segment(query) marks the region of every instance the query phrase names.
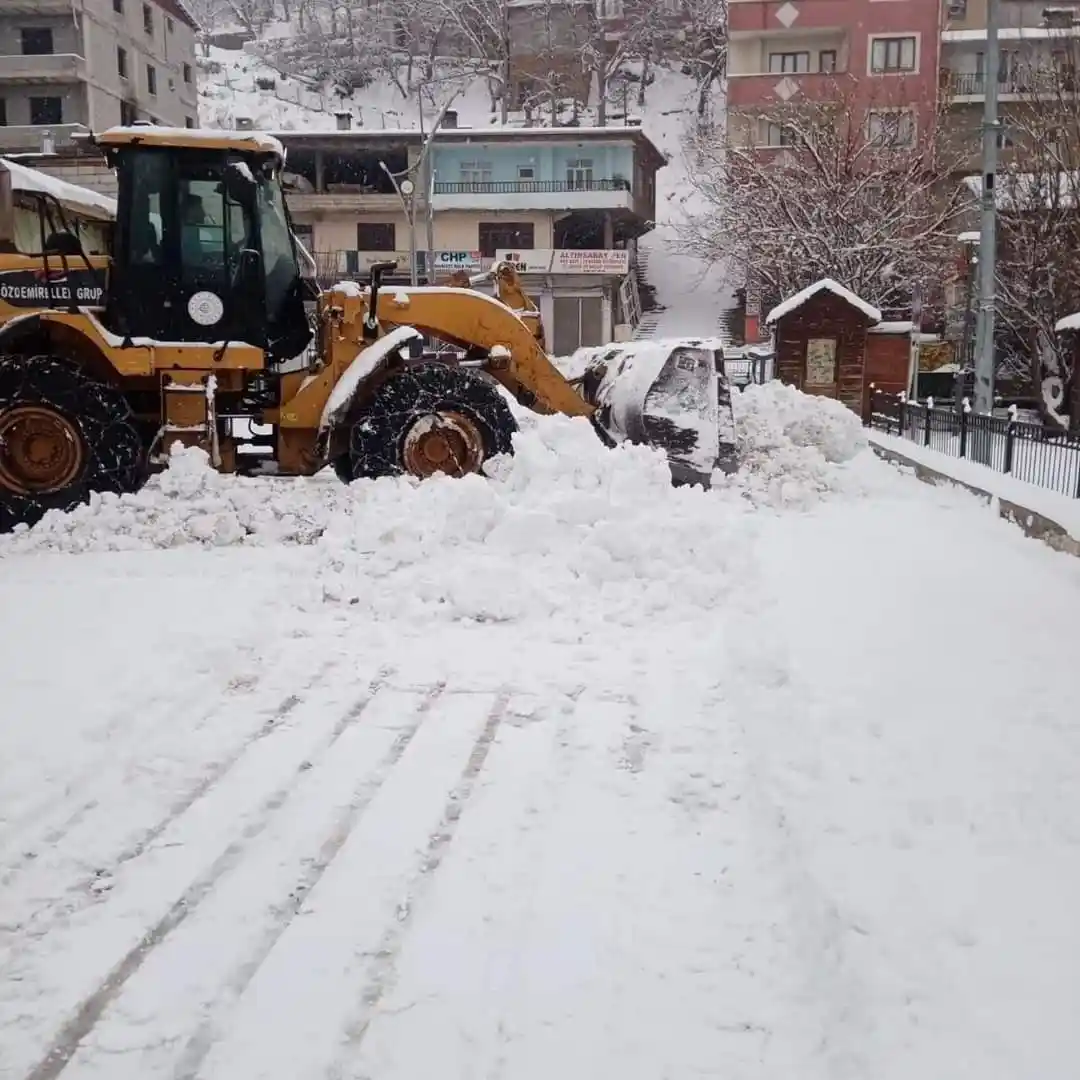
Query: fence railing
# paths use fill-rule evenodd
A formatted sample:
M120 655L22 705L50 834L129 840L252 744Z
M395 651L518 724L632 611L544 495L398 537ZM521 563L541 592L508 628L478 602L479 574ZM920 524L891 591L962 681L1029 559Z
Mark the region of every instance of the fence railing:
M901 437L950 457L967 459L1024 481L1075 498L1080 498L1080 435L1048 430L1041 425L1016 419L1016 408L1011 406L1007 417L976 414L966 405L960 410L935 406L932 397L923 402L908 402L903 394L893 395L872 388L865 422L872 428Z

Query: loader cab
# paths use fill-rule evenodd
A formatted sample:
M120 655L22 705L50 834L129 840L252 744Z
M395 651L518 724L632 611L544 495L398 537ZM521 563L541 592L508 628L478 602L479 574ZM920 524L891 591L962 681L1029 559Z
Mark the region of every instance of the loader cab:
M149 139L106 148L118 175L118 213L106 317L108 329L124 337L195 343L244 342L265 349L270 363L292 358L302 352L312 338L304 307L303 285L280 181L280 160L272 153L210 146L154 144Z

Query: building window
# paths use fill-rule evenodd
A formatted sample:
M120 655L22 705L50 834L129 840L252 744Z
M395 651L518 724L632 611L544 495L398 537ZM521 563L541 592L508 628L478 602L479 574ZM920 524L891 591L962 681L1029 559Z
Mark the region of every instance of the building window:
M809 52L783 52L783 53L769 53L769 73L805 73L809 71Z
M52 28L22 28L21 33L22 55L43 55L54 53Z
M155 97L157 93L156 70L152 65L146 64L147 85L148 93Z
M837 50L823 50L819 52L819 72L826 73L832 74L837 72Z
M153 14L151 6L147 4L143 4L142 10L144 31L149 35L153 35L154 28L153 23Z
M472 185L491 184L493 171L491 162L475 161L461 162L460 171L460 180L462 184Z
M873 73L899 73L916 71L916 39L913 35L901 37L880 37L872 39L871 58L871 69Z
M7 122L6 99L0 97L0 126L6 126Z
M396 229L394 223L374 223L362 222L357 224L357 250L362 251L385 252L396 252Z
M909 110L881 110L868 113L868 136L871 141L887 147L906 148L913 146L915 139L915 115Z
M480 222L478 227L479 247L482 257L493 258L498 249L515 249L532 250L535 246L535 228L532 222Z
M766 140L765 145L771 147L786 147L795 145L795 136L789 127L775 123L769 123L767 127Z
M535 180L535 168L531 166L518 166L517 171L517 178L519 181L532 182Z
M1015 139L1012 131L1006 127L1001 127L997 133L996 138L996 142L998 150L1012 149L1015 145Z
M30 97L30 121L32 125L57 125L62 123L62 99L58 97Z
M174 33L174 29L175 29L173 20L170 18L166 18L166 24L167 32L171 34Z
M185 127L189 129L193 129L197 126L194 118L185 116Z
M191 84L193 80L192 77L193 75L191 65L185 62L182 67L182 72L184 83Z
M127 51L122 47L117 46L117 69L119 77L124 80L128 80L128 62Z
M568 186L572 189L590 189L593 184L593 159L571 159L567 161L566 173Z
M120 106L120 120L121 126L130 126L136 122L137 118L137 109L133 102L125 101L121 101Z

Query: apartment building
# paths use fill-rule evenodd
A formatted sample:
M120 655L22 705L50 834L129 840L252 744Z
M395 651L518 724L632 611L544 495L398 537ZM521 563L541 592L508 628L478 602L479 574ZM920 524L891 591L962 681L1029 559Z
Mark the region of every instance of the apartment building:
M74 132L143 120L174 126L196 126L198 117L195 66L195 22L179 0L0 0L0 152L41 150L47 132L54 145L63 146Z
M288 153L289 206L298 234L315 256L325 283L347 276L363 276L371 263L394 260L399 264L399 281L410 278L410 249L414 247L421 279L441 281L456 269L479 272L498 258L512 258L527 279L559 353L585 344L606 344L634 319L635 296L626 295L637 238L654 227L657 173L666 159L637 127L607 128L443 129L431 147L430 199L424 196L424 178L414 171L421 151L421 135L414 131L277 132ZM402 201L389 174L418 184L413 200ZM429 217L433 244L429 253Z
M1080 90L1080 31L1076 24L1080 16L1080 4L1075 0L1052 4L1027 0L999 0L999 60L997 81L999 114L1003 126L997 143L1005 164L1022 157L1024 137L1018 114L1026 114L1030 123L1031 110L1052 109L1058 96ZM946 0L945 23L941 35L941 69L938 77L947 123L955 139L970 148L966 167L978 172L979 142L986 89L986 0Z
M854 107L866 110L868 127L889 121L914 142L921 126L931 121L937 96L940 21L938 0L735 0L729 0L728 108L754 144L769 148L782 143L780 126L755 118L772 105L833 97L839 92L851 93Z

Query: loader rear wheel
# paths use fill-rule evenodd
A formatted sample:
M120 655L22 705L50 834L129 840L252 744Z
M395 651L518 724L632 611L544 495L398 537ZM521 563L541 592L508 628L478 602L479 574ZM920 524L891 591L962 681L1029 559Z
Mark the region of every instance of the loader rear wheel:
M77 364L52 356L0 356L0 533L9 532L19 524L34 525L50 509L68 510L86 501L93 492L123 493L137 491L146 480L144 448L126 399L113 388L90 378Z
M453 477L480 471L484 463L493 456L512 452L512 437L517 428L512 412L496 386L470 369L435 363L413 367L387 380L352 418L349 461L353 479L409 474L424 479L439 472Z

